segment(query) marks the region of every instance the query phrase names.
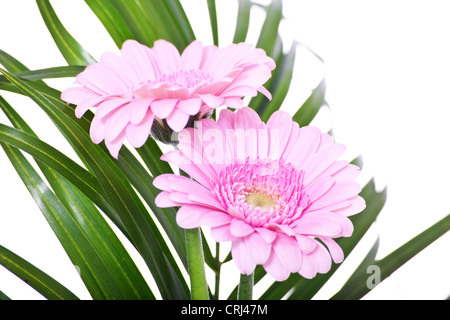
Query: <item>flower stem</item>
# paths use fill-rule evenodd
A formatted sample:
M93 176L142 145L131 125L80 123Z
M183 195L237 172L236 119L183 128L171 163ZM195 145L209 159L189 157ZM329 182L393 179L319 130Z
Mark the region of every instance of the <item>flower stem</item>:
M201 235L200 228L196 228L192 229L185 229L187 248L188 264L191 286L191 298L194 300L208 300L209 296L208 291L205 273L204 260Z
M216 242L216 251L215 262L216 266L215 275L215 286L214 299L217 300L219 299L219 295L220 275L221 264L220 259L220 243L218 242Z
M254 283L254 274L253 272L249 275L241 274L240 278L240 282L238 288L238 300L252 300L253 287Z

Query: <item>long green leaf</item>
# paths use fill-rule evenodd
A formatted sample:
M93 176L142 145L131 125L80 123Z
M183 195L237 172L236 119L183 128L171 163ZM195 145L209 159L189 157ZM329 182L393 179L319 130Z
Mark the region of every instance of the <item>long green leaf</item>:
M81 271L80 275L88 290L94 299L127 299L126 293L122 290L114 276L111 269L111 261L104 254L100 248L94 247L83 231L64 206L49 188L26 158L22 155L20 151L8 145L2 143L2 147L43 214L69 257L74 265L78 266Z
M119 13L110 1L89 0L85 0L86 3L101 22L117 46L117 47L121 48L124 41L128 39L132 39L133 35L128 28Z
M15 75L23 79L32 80L40 80L50 78L55 78L74 77L84 70L85 66L64 66L60 67L55 67L43 69L28 71L30 70L20 72L16 72Z
M154 199L159 192L153 187L152 182L153 179L143 167L141 163L124 146L121 152L120 158L117 165L127 179L140 194L150 207L164 228L180 257L181 261L186 262L184 238L184 231L176 224L175 219L176 210L173 208L166 208L162 209L155 206ZM75 121L88 134L93 115L89 110L81 119L75 119L74 105L67 105L59 99L61 92L45 85L41 85L34 82L27 82L31 87L43 95L53 103L56 107ZM162 153L159 147L153 139L148 139L147 143L142 147L137 150L153 176L173 172L167 162L159 161ZM101 187L98 183L98 188L96 192L91 191L83 186L83 182L81 181L81 186L78 185L91 200L104 211L125 234L128 234L122 225L114 209L112 209L106 200L101 194ZM23 71L19 73L25 77L32 76L32 78L53 76L54 72L52 68L43 70ZM0 76L0 89L3 89L22 94L16 87L11 85L3 76ZM64 74L70 74L74 69L84 68L76 66L69 66L67 67L59 67ZM81 168L78 168L64 172L75 172ZM104 152L108 152L105 146L100 145ZM72 184L78 182L71 179ZM61 162L71 163L65 160ZM89 163L85 164L89 167Z
M127 298L146 299L153 299L154 297L142 276L124 247L93 203L88 198L61 175L54 171L44 164L39 161L37 163L56 195L89 239L92 244L101 251L104 256L108 258L110 266L114 271L113 277L117 279L118 285L124 293ZM0 95L0 105L10 121L17 128L35 136L32 130L6 101Z
M216 4L215 0L207 0L208 12L209 10L210 21L213 38L213 42L217 47L219 43L218 36L218 25L216 9Z
M294 115L293 120L297 122L301 126L306 126L311 122L325 102L325 97L326 87L325 80L324 78L312 92L311 94Z
M0 49L0 64L7 70L12 73L17 73L30 70L26 67L26 66L6 52ZM44 85L46 84L42 81L37 81L41 84ZM0 76L0 81L2 80L2 76Z
M237 43L244 42L247 36L249 26L250 16L250 11L252 4L253 3L249 0L239 0L237 19L234 36L233 39L233 43Z
M121 46L121 41L126 39L134 39L145 45L151 47L156 40L161 39L167 40L174 44L181 52L195 37L184 10L178 0L128 0L124 1L120 0L85 0L90 7L100 20L118 45Z
M0 301L5 300L3 301L11 300L6 294L1 291L0 292Z
M266 9L266 17L262 27L258 41L255 47L261 48L266 51L269 56L274 57L274 52L278 36L278 28L280 23L282 19L282 0L273 0L270 5Z
M178 226L175 219L177 210L174 208L160 208L155 205L154 198L161 192L152 185L153 178L135 157L127 150L125 149L121 151L121 155L117 163L118 166L133 186L139 193L149 206L164 229L167 234L185 267L187 267L185 237L183 229Z
M48 299L51 300L78 300L78 297L65 287L47 274L19 256L4 247L0 245L0 264L24 281L38 292ZM2 300L2 295L0 291L0 300Z
M82 130L72 119L60 112L56 106L22 80L3 70L4 77L31 98L45 111L55 124L84 159L92 170L102 186L112 207L115 208L121 219L134 244L147 263L163 296L167 298L186 298L188 291L185 281L171 253L157 227L151 219L141 201L129 183L116 167L110 157L97 145L92 144L87 133Z
M260 104L258 109L258 113L262 114L261 118L263 121L267 121L273 113L280 108L289 90L292 78L296 54L296 48L297 44L293 43L289 52L285 55L283 55L281 60L277 67L269 85L268 90L273 93L273 96L271 102L266 99Z
M448 215L432 226L421 233L382 259L373 261L372 265L377 267L381 271L380 278L380 282L387 278L395 271L421 251L450 230L450 215ZM372 289L367 284L368 274L363 272L359 272L331 299L360 299Z
M38 6L44 21L55 42L61 53L69 65L88 65L96 62L94 58L76 41L64 27L55 12L48 0L36 0Z

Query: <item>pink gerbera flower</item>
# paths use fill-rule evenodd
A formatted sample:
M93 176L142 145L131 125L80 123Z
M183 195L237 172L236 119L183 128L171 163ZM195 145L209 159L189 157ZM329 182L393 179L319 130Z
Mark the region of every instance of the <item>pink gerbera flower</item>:
M153 48L149 48L133 40L126 40L121 51L122 56L112 53L104 53L99 62L89 66L76 77L76 84L82 85L66 89L62 94L63 101L77 105L76 116L80 117L90 108L96 109L94 118L91 125L90 134L93 141L99 143L104 140L111 154L116 158L125 138L135 147L141 147L149 136L154 120L164 129L171 129L166 139L170 141L170 133L180 131L191 121L197 120L218 106L241 107L243 96L255 96L259 90L270 99L270 93L262 86L270 77L275 65L262 49L254 49L247 43L234 44L222 49L215 46L202 46L201 42L195 40L180 54L172 44L163 40L156 41Z
M354 227L348 217L363 210L366 202L359 196L360 186L353 180L359 173L359 168L339 158L343 154L345 147L334 142L333 138L314 127L299 127L286 112L276 111L265 125L253 109L245 107L235 112L223 109L217 122L210 119L204 119L198 122L196 127L183 130L179 135L178 149L164 154L162 159L175 164L193 178L170 174L165 174L155 178L154 185L163 191L156 197L156 204L160 207L182 206L177 213L177 224L186 229L204 226L211 227L211 235L218 242L230 241L232 257L241 273L250 275L257 265L263 265L268 274L279 281L285 280L291 273L298 273L307 279L329 271L332 260L337 263L343 261L343 252L333 239L351 236Z

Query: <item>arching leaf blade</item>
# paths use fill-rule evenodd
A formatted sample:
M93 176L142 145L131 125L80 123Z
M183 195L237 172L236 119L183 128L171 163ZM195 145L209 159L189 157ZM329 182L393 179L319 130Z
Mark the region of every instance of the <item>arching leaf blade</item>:
M79 298L64 286L44 272L16 254L4 247L0 245L0 264L25 282L46 298L50 300L79 300ZM0 291L0 300L2 300L2 295Z
M49 1L50 0L35 0L41 13L42 17L58 48L69 65L82 65L86 66L96 62L94 58L79 44L65 28L59 19Z
M150 217L144 206L132 187L116 166L111 158L99 146L92 143L87 133L82 130L72 119L58 109L54 104L32 88L24 81L5 71L2 71L5 77L39 105L48 115L63 134L84 159L99 181L107 196L109 202L120 216L122 222L132 241L148 265L164 297L169 298L186 298L188 294L188 289L180 270L159 230Z
M137 299L154 299L153 295L141 274L126 250L92 201L83 193L60 174L53 170L37 159L37 164L52 188L55 194L85 234L94 247L98 248L109 262L110 268L114 271L113 275L122 291L126 297ZM25 132L38 139L34 132L13 108L0 96L0 105L11 122L16 128Z

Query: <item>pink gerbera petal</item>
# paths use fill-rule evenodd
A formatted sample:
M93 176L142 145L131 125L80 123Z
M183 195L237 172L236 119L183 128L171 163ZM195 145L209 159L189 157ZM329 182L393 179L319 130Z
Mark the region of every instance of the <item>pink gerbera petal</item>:
M76 116L81 117L88 109L99 109L94 118L109 115L109 125L98 125L92 131L95 135L94 139L97 143L107 137L109 146L113 146L115 154L118 146L118 141L133 140L132 145L141 145L143 137L148 137L148 123L140 125L146 115L146 121L152 117L146 114L149 108L153 114L153 120L158 121L159 126L149 126L153 129L164 130L165 134L154 134L155 137L166 143L174 143L166 140L172 137L172 132L178 132L197 119L208 116L213 109L226 104L234 108L242 107L243 96L254 96L258 90L270 98L269 93L261 87L269 78L276 64L260 49L255 49L249 44L235 44L222 49L215 46L203 46L200 41L194 41L180 54L174 45L164 40L156 40L152 49L140 44L134 40L126 40L123 45L120 54L108 53L103 54L98 63L89 66L76 77L76 86L65 90L60 97L65 101L77 105ZM114 100L113 104L105 104L110 108L121 101L130 105L127 114L120 112L109 114L113 111L101 106L108 100ZM125 135L119 139L115 139L120 133ZM114 119L123 116L127 119Z
M160 201L164 206L173 203L188 208L181 211L182 225L211 227L211 234L217 242L231 242L232 257L241 273L250 274L257 265L263 265L268 274L278 281L286 280L291 273L298 273L307 278L330 271L332 261L339 264L344 258L342 250L334 239L351 236L354 228L347 215L358 213L364 209L364 201L358 194L361 188L353 180L358 172L357 167L339 159L344 146L334 143L332 137L312 127L299 127L286 112L276 111L265 125L255 111L245 106L235 112L224 109L216 122L210 119L202 119L193 127L182 131L178 150L169 152L162 157L192 175L192 181L171 174L157 177L154 182L154 186L164 191ZM204 209L192 213L192 222L188 221L193 204ZM211 70L220 66L209 63Z

